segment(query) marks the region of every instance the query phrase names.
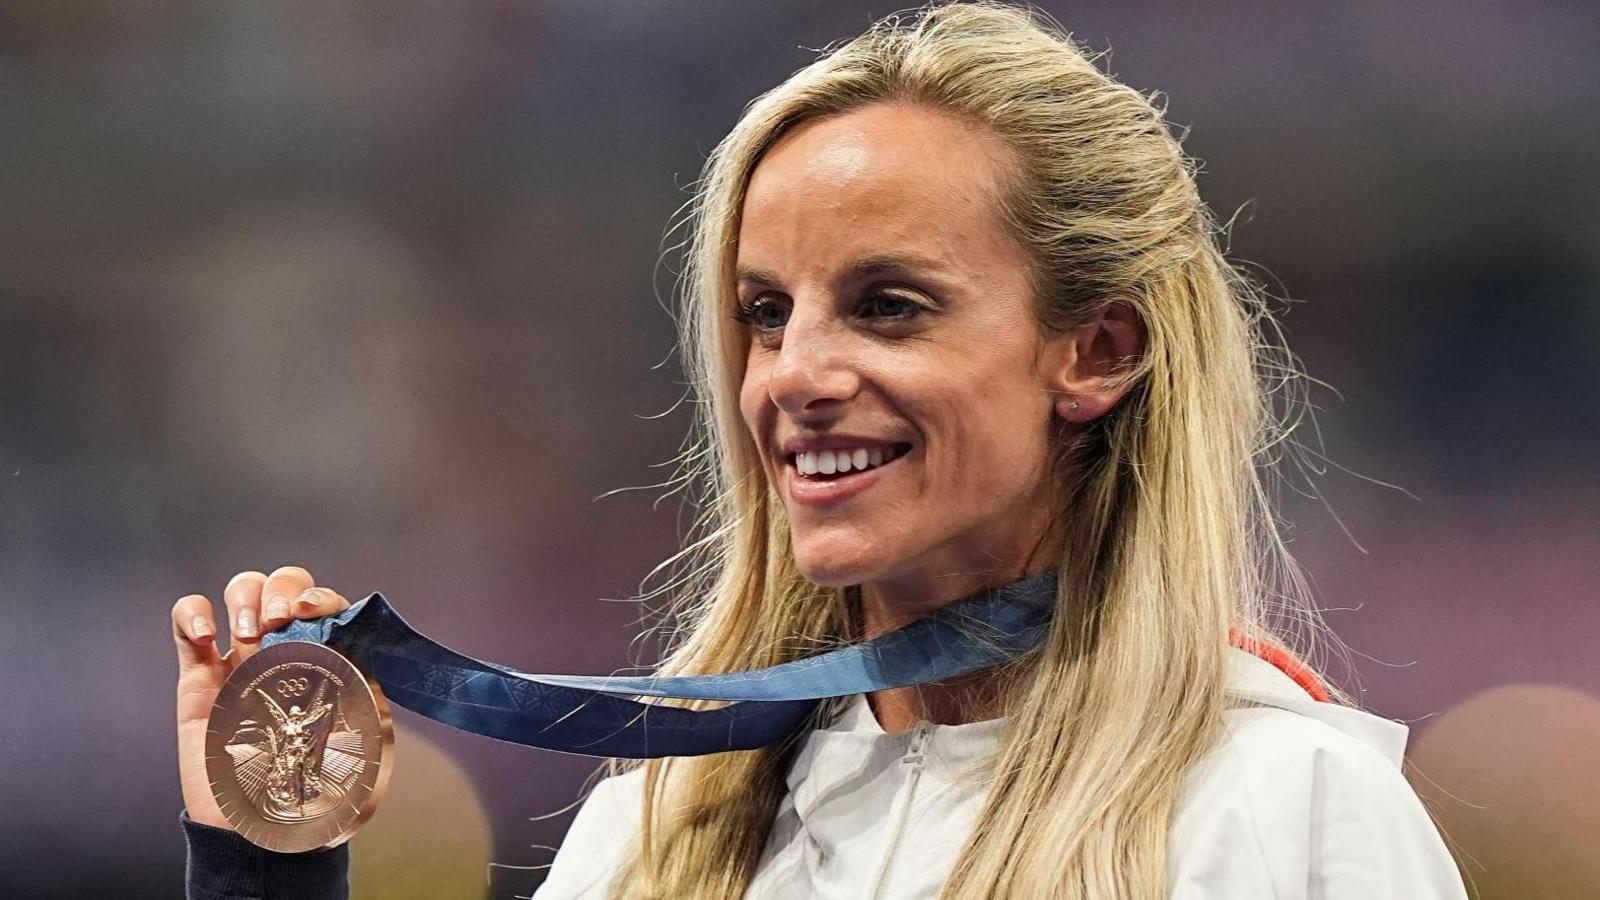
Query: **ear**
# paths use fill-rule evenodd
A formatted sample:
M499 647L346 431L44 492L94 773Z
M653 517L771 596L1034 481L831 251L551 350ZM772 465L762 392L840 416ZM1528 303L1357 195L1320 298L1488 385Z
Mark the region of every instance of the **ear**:
M1117 405L1129 389L1129 383L1115 377L1132 366L1144 353L1146 338L1144 323L1134 308L1126 302L1116 301L1105 306L1088 321L1055 336L1050 340L1049 375L1057 415L1070 422L1087 422L1104 415Z

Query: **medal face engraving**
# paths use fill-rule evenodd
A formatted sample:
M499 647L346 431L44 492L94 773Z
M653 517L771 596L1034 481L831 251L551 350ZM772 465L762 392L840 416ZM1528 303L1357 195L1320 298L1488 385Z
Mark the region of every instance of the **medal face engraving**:
M376 685L369 683L347 658L323 645L301 641L284 641L257 652L229 676L209 716L205 762L212 791L224 815L239 833L257 845L277 852L300 852L343 844L371 814L386 787L393 735L387 705Z

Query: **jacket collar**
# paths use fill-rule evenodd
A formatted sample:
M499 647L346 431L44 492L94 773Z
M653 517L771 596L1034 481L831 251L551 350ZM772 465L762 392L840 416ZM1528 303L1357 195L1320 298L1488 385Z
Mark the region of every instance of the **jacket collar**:
M1409 731L1407 725L1353 707L1313 700L1294 680L1272 664L1246 651L1229 647L1229 696L1236 701L1280 708L1320 721L1375 749L1397 767L1401 765Z
M1232 645L1227 650L1228 682L1226 691L1231 703L1260 705L1288 710L1321 721L1373 748L1397 766L1401 763L1409 729L1405 724L1355 708L1312 699L1300 685L1273 664ZM909 732L886 733L872 711L864 693L852 696L843 710L826 726L811 733L814 740L853 742L858 745L872 743L886 747L909 743ZM991 740L996 748L1006 721L1005 717L958 725L929 725L943 746L973 747Z

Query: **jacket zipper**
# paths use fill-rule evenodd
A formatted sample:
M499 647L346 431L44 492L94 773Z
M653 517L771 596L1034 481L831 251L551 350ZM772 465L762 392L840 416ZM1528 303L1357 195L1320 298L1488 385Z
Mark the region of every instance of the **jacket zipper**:
M904 798L887 848L878 870L871 896L874 900L881 900L892 866L894 857L902 838L909 816L918 782L923 771L927 745L933 724L922 720L915 728L906 754L900 759L900 763L910 767Z

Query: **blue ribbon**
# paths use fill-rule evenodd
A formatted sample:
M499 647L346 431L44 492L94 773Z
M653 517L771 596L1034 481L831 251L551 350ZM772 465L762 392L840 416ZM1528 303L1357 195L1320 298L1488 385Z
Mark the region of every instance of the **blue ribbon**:
M470 732L533 747L592 756L638 758L697 755L762 747L794 733L805 723L820 699L939 681L1013 660L1039 644L1047 633L1056 594L1056 572L1050 571L979 593L878 638L776 666L744 672L688 676L587 676L530 674L466 657L425 637L406 624L381 593L374 593L338 615L296 622L263 638L263 646L291 639L321 643L344 654L376 679L388 700L425 717ZM737 701L724 708L700 711L635 701L617 695Z

